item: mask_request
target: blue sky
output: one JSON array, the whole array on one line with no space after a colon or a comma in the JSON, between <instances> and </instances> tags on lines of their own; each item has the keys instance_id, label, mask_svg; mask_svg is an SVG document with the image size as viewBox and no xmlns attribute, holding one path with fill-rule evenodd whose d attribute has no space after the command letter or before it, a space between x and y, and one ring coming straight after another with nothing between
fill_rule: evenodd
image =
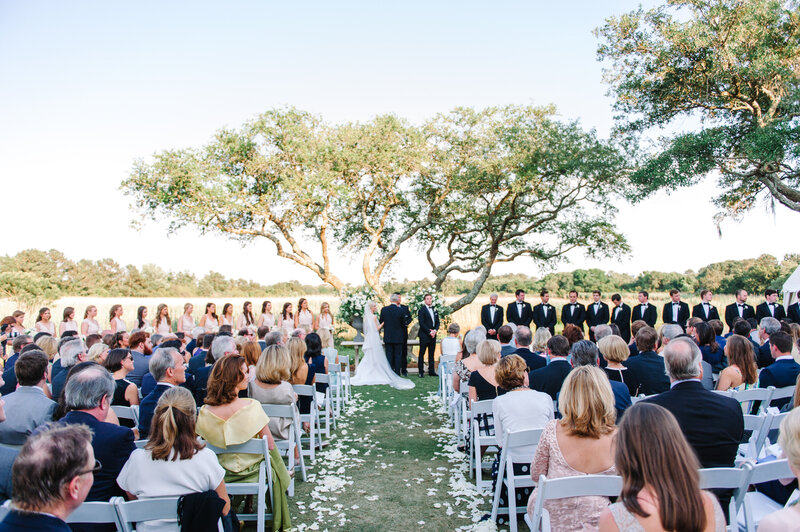
<instances>
[{"instance_id":1,"label":"blue sky","mask_svg":"<svg viewBox=\"0 0 800 532\"><path fill-rule=\"evenodd\" d=\"M639 2L282 2L108 2L0 0L0 178L4 191L4 220L14 220L14 230L4 236L2 253L12 253L30 247L60 249L74 259L112 257L122 263L154 263L168 269L213 270L266 283L294 278L315 283L314 276L275 256L270 244L253 244L249 250L215 237L198 238L191 230L167 238L162 224L148 223L140 230L131 229L127 198L117 190L134 160L164 149L201 145L220 127L234 127L268 108L290 105L323 115L329 121L366 120L377 114L394 113L416 122L459 105L478 107L511 103L556 104L562 117L575 120L605 136L610 129L612 112L595 55L597 42L590 32L608 16L634 9ZM714 181L695 188L656 196L633 206L621 204L617 222L632 243L633 255L621 261L586 262L579 253L566 268L595 266L633 273L650 269L684 271L713 261L771 253L779 257L792 250L784 229L797 223L797 215L779 207L774 217L760 207L741 223L725 222L721 239L712 221ZM425 275L426 269L407 253L394 273L398 277ZM538 274L527 262L520 261L497 270ZM210 252L200 260L186 258L201 245ZM343 273L345 280L359 282L358 275Z\"/></svg>"}]
</instances>

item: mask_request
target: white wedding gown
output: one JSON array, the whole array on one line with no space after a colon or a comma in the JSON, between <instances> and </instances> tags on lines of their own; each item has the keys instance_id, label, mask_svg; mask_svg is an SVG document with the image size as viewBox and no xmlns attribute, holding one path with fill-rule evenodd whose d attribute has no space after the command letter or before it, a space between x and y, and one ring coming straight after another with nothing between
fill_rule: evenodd
<instances>
[{"instance_id":1,"label":"white wedding gown","mask_svg":"<svg viewBox=\"0 0 800 532\"><path fill-rule=\"evenodd\" d=\"M377 329L377 320L371 309L366 308L364 314L364 334L365 338L363 346L364 355L358 365L355 376L351 380L351 385L355 386L364 385L389 385L397 389L405 390L414 388L415 384L410 380L399 376L391 369Z\"/></svg>"}]
</instances>

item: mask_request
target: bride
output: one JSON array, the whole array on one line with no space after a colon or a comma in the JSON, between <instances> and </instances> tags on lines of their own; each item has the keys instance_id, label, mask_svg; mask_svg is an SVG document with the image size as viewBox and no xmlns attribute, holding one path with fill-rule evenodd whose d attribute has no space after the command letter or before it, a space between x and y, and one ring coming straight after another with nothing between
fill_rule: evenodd
<instances>
[{"instance_id":1,"label":"bride","mask_svg":"<svg viewBox=\"0 0 800 532\"><path fill-rule=\"evenodd\" d=\"M375 314L377 307L375 303L370 301L365 306L363 316L365 340L363 346L364 355L357 368L355 376L351 380L351 385L390 385L395 388L404 390L414 388L415 384L411 380L403 378L393 372L386 357L382 342L378 332L383 325L378 323Z\"/></svg>"}]
</instances>

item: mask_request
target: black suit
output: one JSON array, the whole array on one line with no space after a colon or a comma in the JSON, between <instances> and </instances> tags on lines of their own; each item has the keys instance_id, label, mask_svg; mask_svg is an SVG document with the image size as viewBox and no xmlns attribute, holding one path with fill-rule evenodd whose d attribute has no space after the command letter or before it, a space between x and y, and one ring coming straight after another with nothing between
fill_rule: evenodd
<instances>
[{"instance_id":1,"label":"black suit","mask_svg":"<svg viewBox=\"0 0 800 532\"><path fill-rule=\"evenodd\" d=\"M759 377L759 388L766 388L770 386L777 388L782 388L795 385L797 378L800 373L800 365L790 358L781 360L777 360L771 365L760 372ZM770 405L780 408L790 401L791 397L786 399L773 400Z\"/></svg>"},{"instance_id":2,"label":"black suit","mask_svg":"<svg viewBox=\"0 0 800 532\"><path fill-rule=\"evenodd\" d=\"M659 394L670 389L670 382L665 372L665 366L663 358L653 351L644 351L622 363L631 371L633 371L640 384L639 393L647 395Z\"/></svg>"},{"instance_id":3,"label":"black suit","mask_svg":"<svg viewBox=\"0 0 800 532\"><path fill-rule=\"evenodd\" d=\"M521 315L518 311L516 300L508 305L506 312L506 320L517 325L523 325L529 327L531 322L533 319L533 312L530 303L526 302L522 302L522 310Z\"/></svg>"},{"instance_id":4,"label":"black suit","mask_svg":"<svg viewBox=\"0 0 800 532\"><path fill-rule=\"evenodd\" d=\"M403 375L407 375L408 351L408 325L412 322L412 318L409 307L401 304L400 307L403 311L404 329L403 327L404 339L400 361L401 373Z\"/></svg>"},{"instance_id":5,"label":"black suit","mask_svg":"<svg viewBox=\"0 0 800 532\"><path fill-rule=\"evenodd\" d=\"M764 344L759 346L754 343L755 352L757 365L759 369L769 367L774 361L774 359L771 352L769 340L766 340Z\"/></svg>"},{"instance_id":6,"label":"black suit","mask_svg":"<svg viewBox=\"0 0 800 532\"><path fill-rule=\"evenodd\" d=\"M594 302L590 303L586 308L586 323L589 328L589 334L590 340L595 341L594 334L590 327L608 324L611 316L609 306L600 300L599 305L596 311Z\"/></svg>"},{"instance_id":7,"label":"black suit","mask_svg":"<svg viewBox=\"0 0 800 532\"><path fill-rule=\"evenodd\" d=\"M418 310L419 333L418 334L420 345L418 363L420 376L424 375L424 369L423 362L426 349L428 353L428 370L430 375L434 375L434 355L436 344L436 339L435 334L432 338L430 333L438 331L440 324L438 312L432 307L429 309L433 311L433 318L427 306L423 305Z\"/></svg>"},{"instance_id":8,"label":"black suit","mask_svg":"<svg viewBox=\"0 0 800 532\"><path fill-rule=\"evenodd\" d=\"M688 304L684 302L679 302L678 315L677 322L673 318L673 302L671 301L664 305L662 312L662 320L664 324L679 324L685 332L686 323L690 316Z\"/></svg>"},{"instance_id":9,"label":"black suit","mask_svg":"<svg viewBox=\"0 0 800 532\"><path fill-rule=\"evenodd\" d=\"M756 320L760 323L761 319L765 317L773 317L779 321L785 319L787 316L786 312L783 306L779 303L775 303L774 312L774 317L771 312L767 302L763 302L756 307L755 314Z\"/></svg>"},{"instance_id":10,"label":"black suit","mask_svg":"<svg viewBox=\"0 0 800 532\"><path fill-rule=\"evenodd\" d=\"M629 342L631 337L631 308L622 301L619 306L614 308L611 312L611 323L616 324L620 331L620 335L626 342Z\"/></svg>"},{"instance_id":11,"label":"black suit","mask_svg":"<svg viewBox=\"0 0 800 532\"><path fill-rule=\"evenodd\" d=\"M586 310L583 304L575 302L573 311L573 304L569 303L565 304L562 308L561 315L561 320L563 325L570 323L579 327L584 331L584 323L586 320Z\"/></svg>"},{"instance_id":12,"label":"black suit","mask_svg":"<svg viewBox=\"0 0 800 532\"><path fill-rule=\"evenodd\" d=\"M800 303L796 302L788 307L788 319L795 323L800 324Z\"/></svg>"},{"instance_id":13,"label":"black suit","mask_svg":"<svg viewBox=\"0 0 800 532\"><path fill-rule=\"evenodd\" d=\"M631 323L632 323L638 320L642 320L646 322L649 327L654 327L657 320L657 311L655 306L647 302L647 306L645 309L644 304L640 304L633 307L631 311Z\"/></svg>"},{"instance_id":14,"label":"black suit","mask_svg":"<svg viewBox=\"0 0 800 532\"><path fill-rule=\"evenodd\" d=\"M544 392L550 395L555 401L564 381L572 368L568 360L559 358L551 360L549 364L539 369L530 372L529 377L529 387L534 390Z\"/></svg>"},{"instance_id":15,"label":"black suit","mask_svg":"<svg viewBox=\"0 0 800 532\"><path fill-rule=\"evenodd\" d=\"M709 304L709 311L707 315L705 309L703 302L701 302L693 307L692 313L692 317L697 317L701 319L706 322L714 319L719 320L720 318L717 308L714 306Z\"/></svg>"},{"instance_id":16,"label":"black suit","mask_svg":"<svg viewBox=\"0 0 800 532\"><path fill-rule=\"evenodd\" d=\"M404 342L406 341L406 334L404 330L407 326L404 322L404 312L402 308L395 304L391 304L382 308L380 314L380 322L384 324L383 330L386 356L393 371L399 375L401 372L401 359Z\"/></svg>"},{"instance_id":17,"label":"black suit","mask_svg":"<svg viewBox=\"0 0 800 532\"><path fill-rule=\"evenodd\" d=\"M497 334L496 332L503 323L504 319L504 313L502 307L498 305L494 305L494 319L492 319L491 312L492 304L482 305L481 312L481 324L487 329L487 338L497 340ZM495 334L489 334L488 330L495 329Z\"/></svg>"},{"instance_id":18,"label":"black suit","mask_svg":"<svg viewBox=\"0 0 800 532\"><path fill-rule=\"evenodd\" d=\"M520 356L526 363L529 372L535 370L545 367L547 364L546 358L534 353L527 347L520 347L513 354Z\"/></svg>"},{"instance_id":19,"label":"black suit","mask_svg":"<svg viewBox=\"0 0 800 532\"><path fill-rule=\"evenodd\" d=\"M533 308L533 321L537 328L547 327L552 335L556 334L554 328L557 322L556 310L555 307L549 304L540 303ZM547 311L545 316L545 307Z\"/></svg>"},{"instance_id":20,"label":"black suit","mask_svg":"<svg viewBox=\"0 0 800 532\"><path fill-rule=\"evenodd\" d=\"M740 317L737 307L737 303L735 302L725 307L725 322L728 326L731 332L733 329L733 324L736 319ZM746 320L750 318L755 318L755 313L753 307L745 303L743 306L741 317Z\"/></svg>"}]
</instances>

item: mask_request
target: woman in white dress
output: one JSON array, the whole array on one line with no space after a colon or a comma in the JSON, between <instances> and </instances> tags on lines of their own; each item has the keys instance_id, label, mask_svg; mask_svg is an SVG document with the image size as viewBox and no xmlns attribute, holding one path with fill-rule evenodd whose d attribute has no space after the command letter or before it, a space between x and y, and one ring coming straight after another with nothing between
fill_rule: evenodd
<instances>
[{"instance_id":1,"label":"woman in white dress","mask_svg":"<svg viewBox=\"0 0 800 532\"><path fill-rule=\"evenodd\" d=\"M232 303L225 303L223 307L221 318L221 325L228 325L233 329L235 321L234 318L234 311Z\"/></svg>"},{"instance_id":2,"label":"woman in white dress","mask_svg":"<svg viewBox=\"0 0 800 532\"><path fill-rule=\"evenodd\" d=\"M127 331L125 323L121 317L123 313L122 305L116 304L111 307L109 312L110 328L111 332L117 334L115 333L125 332Z\"/></svg>"},{"instance_id":3,"label":"woman in white dress","mask_svg":"<svg viewBox=\"0 0 800 532\"><path fill-rule=\"evenodd\" d=\"M94 334L99 334L101 330L100 326L96 319L98 313L96 305L90 305L85 309L84 318L81 324L81 334L84 338L89 335Z\"/></svg>"},{"instance_id":4,"label":"woman in white dress","mask_svg":"<svg viewBox=\"0 0 800 532\"><path fill-rule=\"evenodd\" d=\"M292 304L287 302L283 306L282 312L278 319L278 325L283 331L285 336L288 337L290 336L295 327L294 322L294 315L292 312Z\"/></svg>"},{"instance_id":5,"label":"woman in white dress","mask_svg":"<svg viewBox=\"0 0 800 532\"><path fill-rule=\"evenodd\" d=\"M172 323L169 314L169 307L163 303L157 306L156 318L152 321L157 334L165 335L172 332Z\"/></svg>"},{"instance_id":6,"label":"woman in white dress","mask_svg":"<svg viewBox=\"0 0 800 532\"><path fill-rule=\"evenodd\" d=\"M316 317L314 329L318 332L323 329L327 330L332 333L333 331L333 317L330 312L330 305L326 302L322 302L319 315Z\"/></svg>"},{"instance_id":7,"label":"woman in white dress","mask_svg":"<svg viewBox=\"0 0 800 532\"><path fill-rule=\"evenodd\" d=\"M147 318L148 314L148 310L146 306L139 306L137 310L136 328L142 330L146 328L151 326L150 322ZM154 319L153 325L155 325L155 321Z\"/></svg>"},{"instance_id":8,"label":"woman in white dress","mask_svg":"<svg viewBox=\"0 0 800 532\"><path fill-rule=\"evenodd\" d=\"M259 328L263 326L271 330L275 327L276 322L276 318L272 313L272 306L271 302L267 300L262 303L261 314L258 320L258 326Z\"/></svg>"},{"instance_id":9,"label":"woman in white dress","mask_svg":"<svg viewBox=\"0 0 800 532\"><path fill-rule=\"evenodd\" d=\"M410 389L416 387L413 382L394 373L390 366L384 350L379 332L383 325L378 323L375 313L377 305L370 301L365 306L363 316L365 339L363 345L364 356L359 363L355 375L351 380L351 385L389 385L397 389Z\"/></svg>"},{"instance_id":10,"label":"woman in white dress","mask_svg":"<svg viewBox=\"0 0 800 532\"><path fill-rule=\"evenodd\" d=\"M78 326L75 320L75 311L74 307L65 307L63 314L62 321L59 326L59 336L63 336L64 332L69 331L78 331Z\"/></svg>"},{"instance_id":11,"label":"woman in white dress","mask_svg":"<svg viewBox=\"0 0 800 532\"><path fill-rule=\"evenodd\" d=\"M51 320L51 312L49 308L44 307L39 310L37 319L34 328L36 332L45 332L51 335L51 336L55 336L55 324Z\"/></svg>"},{"instance_id":12,"label":"woman in white dress","mask_svg":"<svg viewBox=\"0 0 800 532\"><path fill-rule=\"evenodd\" d=\"M203 327L207 332L214 332L218 329L219 325L218 317L216 313L216 305L213 303L207 303L204 315L200 318L199 326Z\"/></svg>"},{"instance_id":13,"label":"woman in white dress","mask_svg":"<svg viewBox=\"0 0 800 532\"><path fill-rule=\"evenodd\" d=\"M243 305L242 312L238 318L237 327L238 330L245 329L255 330L257 328L254 317L252 311L252 302L246 301Z\"/></svg>"},{"instance_id":14,"label":"woman in white dress","mask_svg":"<svg viewBox=\"0 0 800 532\"><path fill-rule=\"evenodd\" d=\"M308 307L308 302L306 298L300 298L298 305L298 311L294 318L294 327L305 330L307 333L312 331L314 320L314 316Z\"/></svg>"},{"instance_id":15,"label":"woman in white dress","mask_svg":"<svg viewBox=\"0 0 800 532\"><path fill-rule=\"evenodd\" d=\"M184 313L178 321L177 328L177 332L181 332L184 333L184 337L193 338L192 332L195 327L195 322L191 315L193 311L193 305L190 303L186 303L184 306Z\"/></svg>"}]
</instances>

